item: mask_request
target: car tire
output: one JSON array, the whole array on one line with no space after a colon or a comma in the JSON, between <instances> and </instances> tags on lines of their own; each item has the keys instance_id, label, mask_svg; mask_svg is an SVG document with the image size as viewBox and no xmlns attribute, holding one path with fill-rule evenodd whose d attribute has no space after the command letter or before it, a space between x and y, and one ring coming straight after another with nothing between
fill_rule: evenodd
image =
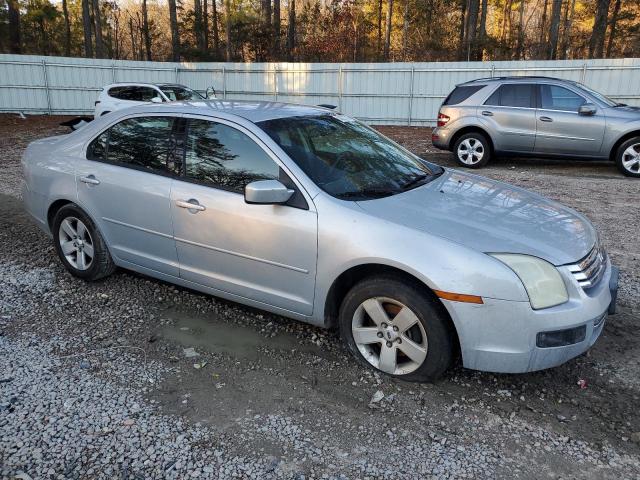
<instances>
[{"instance_id":1,"label":"car tire","mask_svg":"<svg viewBox=\"0 0 640 480\"><path fill-rule=\"evenodd\" d=\"M52 222L52 232L56 251L66 269L73 275L88 281L94 281L106 277L115 271L116 267L111 257L103 238L92 220L80 207L72 203L64 206L57 211Z\"/></svg>"},{"instance_id":2,"label":"car tire","mask_svg":"<svg viewBox=\"0 0 640 480\"><path fill-rule=\"evenodd\" d=\"M347 293L340 307L339 318L340 335L350 351L363 365L402 380L423 382L437 380L453 362L454 344L451 322L443 306L433 295L418 284L394 275L383 275L366 279L358 283Z\"/></svg>"},{"instance_id":3,"label":"car tire","mask_svg":"<svg viewBox=\"0 0 640 480\"><path fill-rule=\"evenodd\" d=\"M478 132L473 132L462 135L458 138L454 144L453 152L456 162L463 167L476 169L484 167L490 159L491 155L491 149L490 144L486 136Z\"/></svg>"},{"instance_id":4,"label":"car tire","mask_svg":"<svg viewBox=\"0 0 640 480\"><path fill-rule=\"evenodd\" d=\"M624 175L639 178L640 176L640 135L629 139L621 144L616 153L615 161L618 168Z\"/></svg>"}]
</instances>

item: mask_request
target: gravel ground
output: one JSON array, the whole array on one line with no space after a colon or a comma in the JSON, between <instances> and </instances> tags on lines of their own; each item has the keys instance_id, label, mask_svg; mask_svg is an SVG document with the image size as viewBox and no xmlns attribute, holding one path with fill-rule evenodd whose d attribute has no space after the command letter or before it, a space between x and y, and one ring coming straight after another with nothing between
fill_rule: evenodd
<instances>
[{"instance_id":1,"label":"gravel ground","mask_svg":"<svg viewBox=\"0 0 640 480\"><path fill-rule=\"evenodd\" d=\"M482 174L533 189L586 213L596 224L613 259L623 269L619 314L608 319L602 338L589 353L551 371L522 375L493 375L455 367L437 384L408 384L377 375L355 364L334 333L122 271L99 283L87 284L68 275L57 260L50 240L27 219L19 204L20 156L29 140L65 132L57 126L62 117L30 117L26 120L0 115L1 161L0 190L0 478L141 478L549 478L640 479L640 341L638 337L640 250L637 239L640 228L636 206L640 183L624 178L608 163L496 160ZM379 128L414 151L440 164L452 166L451 158L432 149L427 128L383 127Z\"/></svg>"}]
</instances>

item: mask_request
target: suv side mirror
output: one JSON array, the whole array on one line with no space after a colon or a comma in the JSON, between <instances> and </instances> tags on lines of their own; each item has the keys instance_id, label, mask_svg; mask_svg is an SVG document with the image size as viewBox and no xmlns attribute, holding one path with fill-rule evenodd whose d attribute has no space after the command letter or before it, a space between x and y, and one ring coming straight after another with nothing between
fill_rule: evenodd
<instances>
[{"instance_id":1,"label":"suv side mirror","mask_svg":"<svg viewBox=\"0 0 640 480\"><path fill-rule=\"evenodd\" d=\"M161 103L164 101L158 96L151 98L151 102L154 103Z\"/></svg>"},{"instance_id":2,"label":"suv side mirror","mask_svg":"<svg viewBox=\"0 0 640 480\"><path fill-rule=\"evenodd\" d=\"M249 204L284 204L290 199L294 192L277 180L260 180L246 184L244 192L245 202Z\"/></svg>"},{"instance_id":3,"label":"suv side mirror","mask_svg":"<svg viewBox=\"0 0 640 480\"><path fill-rule=\"evenodd\" d=\"M215 88L211 86L206 89L205 96L206 99L216 99L216 92Z\"/></svg>"},{"instance_id":4,"label":"suv side mirror","mask_svg":"<svg viewBox=\"0 0 640 480\"><path fill-rule=\"evenodd\" d=\"M579 115L587 116L591 116L595 114L597 110L597 106L592 103L586 103L582 105L581 105L578 110Z\"/></svg>"}]
</instances>

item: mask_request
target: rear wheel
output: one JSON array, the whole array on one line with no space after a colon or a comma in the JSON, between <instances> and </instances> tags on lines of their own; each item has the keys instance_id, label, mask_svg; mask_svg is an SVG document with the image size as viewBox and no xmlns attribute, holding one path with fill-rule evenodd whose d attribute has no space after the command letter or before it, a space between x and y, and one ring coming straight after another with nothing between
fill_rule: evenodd
<instances>
[{"instance_id":1,"label":"rear wheel","mask_svg":"<svg viewBox=\"0 0 640 480\"><path fill-rule=\"evenodd\" d=\"M411 381L431 381L440 377L451 364L453 356L453 343L449 320L441 305L425 291L412 283L395 276L380 276L367 279L355 285L349 292L342 303L339 320L341 336L353 354L362 364L392 376Z\"/></svg>"},{"instance_id":2,"label":"rear wheel","mask_svg":"<svg viewBox=\"0 0 640 480\"><path fill-rule=\"evenodd\" d=\"M640 177L640 136L638 137L634 137L624 142L618 149L616 156L616 164L620 171L625 175L633 177Z\"/></svg>"},{"instance_id":3,"label":"rear wheel","mask_svg":"<svg viewBox=\"0 0 640 480\"><path fill-rule=\"evenodd\" d=\"M89 216L75 204L66 204L54 215L52 230L56 251L66 269L75 276L86 280L93 281L110 275L116 268L100 233Z\"/></svg>"},{"instance_id":4,"label":"rear wheel","mask_svg":"<svg viewBox=\"0 0 640 480\"><path fill-rule=\"evenodd\" d=\"M472 132L463 135L455 141L453 152L456 160L461 166L468 168L480 168L484 166L488 163L491 154L489 142L483 134L476 132Z\"/></svg>"}]
</instances>

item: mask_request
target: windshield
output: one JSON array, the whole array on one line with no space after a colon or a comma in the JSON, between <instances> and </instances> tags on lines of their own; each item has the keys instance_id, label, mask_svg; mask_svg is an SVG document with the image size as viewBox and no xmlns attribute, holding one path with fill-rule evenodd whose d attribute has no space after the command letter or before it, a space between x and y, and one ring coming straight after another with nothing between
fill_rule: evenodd
<instances>
[{"instance_id":1,"label":"windshield","mask_svg":"<svg viewBox=\"0 0 640 480\"><path fill-rule=\"evenodd\" d=\"M619 103L612 100L603 94L596 91L582 84L578 83L578 86L602 102L611 107L615 106Z\"/></svg>"},{"instance_id":2,"label":"windshield","mask_svg":"<svg viewBox=\"0 0 640 480\"><path fill-rule=\"evenodd\" d=\"M344 199L363 200L391 195L422 185L443 171L441 167L424 161L367 126L353 119L340 115L323 115L280 118L257 123L298 165L321 189L333 196Z\"/></svg>"},{"instance_id":3,"label":"windshield","mask_svg":"<svg viewBox=\"0 0 640 480\"><path fill-rule=\"evenodd\" d=\"M167 97L171 101L180 101L201 100L205 98L197 92L188 88L184 87L176 86L161 86L160 89Z\"/></svg>"}]
</instances>

